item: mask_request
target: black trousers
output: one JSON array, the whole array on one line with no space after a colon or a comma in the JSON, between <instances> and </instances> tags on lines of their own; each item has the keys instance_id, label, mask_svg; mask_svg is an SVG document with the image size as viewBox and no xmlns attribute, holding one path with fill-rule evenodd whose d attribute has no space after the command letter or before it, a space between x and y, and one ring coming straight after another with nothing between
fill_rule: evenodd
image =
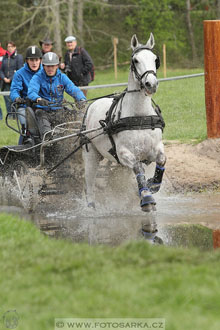
<instances>
[{"instance_id":1,"label":"black trousers","mask_svg":"<svg viewBox=\"0 0 220 330\"><path fill-rule=\"evenodd\" d=\"M48 110L36 109L35 114L38 125L39 130L41 138L42 139L45 133L51 130L57 125L62 123L65 122L64 114L62 110Z\"/></svg>"}]
</instances>

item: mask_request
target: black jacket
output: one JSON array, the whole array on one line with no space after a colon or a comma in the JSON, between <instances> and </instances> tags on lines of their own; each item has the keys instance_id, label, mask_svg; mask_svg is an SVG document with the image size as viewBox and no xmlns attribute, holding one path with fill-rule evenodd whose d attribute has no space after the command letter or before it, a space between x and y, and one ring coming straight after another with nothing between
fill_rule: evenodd
<instances>
[{"instance_id":1,"label":"black jacket","mask_svg":"<svg viewBox=\"0 0 220 330\"><path fill-rule=\"evenodd\" d=\"M93 67L93 63L91 58L87 51L84 48L77 46L72 54L68 51L66 52L64 60L65 64L65 72L68 76L74 83L77 86L84 86L88 85L91 81L91 77L90 72L91 71ZM72 58L70 61L70 53Z\"/></svg>"},{"instance_id":2,"label":"black jacket","mask_svg":"<svg viewBox=\"0 0 220 330\"><path fill-rule=\"evenodd\" d=\"M14 74L14 73L22 67L24 62L23 60L23 56L21 54L17 54L17 51L15 51L13 55L10 56L7 54L3 57L2 64L0 71L0 78L4 79L5 77L10 79L12 81Z\"/></svg>"}]
</instances>

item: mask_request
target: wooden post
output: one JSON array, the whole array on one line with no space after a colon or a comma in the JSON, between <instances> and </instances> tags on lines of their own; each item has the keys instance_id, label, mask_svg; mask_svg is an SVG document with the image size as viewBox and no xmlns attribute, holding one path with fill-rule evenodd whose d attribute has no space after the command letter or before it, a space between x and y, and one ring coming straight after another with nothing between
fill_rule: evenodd
<instances>
[{"instance_id":1,"label":"wooden post","mask_svg":"<svg viewBox=\"0 0 220 330\"><path fill-rule=\"evenodd\" d=\"M213 246L216 250L216 248L220 248L220 230L218 229L214 230L213 231Z\"/></svg>"},{"instance_id":2,"label":"wooden post","mask_svg":"<svg viewBox=\"0 0 220 330\"><path fill-rule=\"evenodd\" d=\"M163 44L163 64L164 78L166 78L166 46L167 45Z\"/></svg>"},{"instance_id":3,"label":"wooden post","mask_svg":"<svg viewBox=\"0 0 220 330\"><path fill-rule=\"evenodd\" d=\"M115 78L117 81L117 50L118 38L114 38L113 40L114 52L114 66Z\"/></svg>"},{"instance_id":4,"label":"wooden post","mask_svg":"<svg viewBox=\"0 0 220 330\"><path fill-rule=\"evenodd\" d=\"M206 108L207 130L207 134L208 138L220 138L220 20L205 20L204 23L204 62L205 84L205 100Z\"/></svg>"}]
</instances>

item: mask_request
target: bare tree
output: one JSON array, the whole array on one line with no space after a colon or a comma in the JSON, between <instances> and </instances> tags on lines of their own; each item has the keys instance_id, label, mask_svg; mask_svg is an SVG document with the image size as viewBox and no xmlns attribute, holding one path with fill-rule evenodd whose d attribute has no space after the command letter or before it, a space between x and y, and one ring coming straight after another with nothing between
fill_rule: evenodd
<instances>
[{"instance_id":1,"label":"bare tree","mask_svg":"<svg viewBox=\"0 0 220 330\"><path fill-rule=\"evenodd\" d=\"M80 40L82 45L84 44L83 37L83 14L84 0L78 0L77 9L77 22L78 32L78 36Z\"/></svg>"},{"instance_id":2,"label":"bare tree","mask_svg":"<svg viewBox=\"0 0 220 330\"><path fill-rule=\"evenodd\" d=\"M217 0L217 19L220 19L220 0Z\"/></svg>"},{"instance_id":3,"label":"bare tree","mask_svg":"<svg viewBox=\"0 0 220 330\"><path fill-rule=\"evenodd\" d=\"M67 35L72 35L74 30L74 23L73 19L74 7L74 0L67 0L68 9L68 13L67 28Z\"/></svg>"},{"instance_id":4,"label":"bare tree","mask_svg":"<svg viewBox=\"0 0 220 330\"><path fill-rule=\"evenodd\" d=\"M59 8L60 10L60 4L59 0L51 0L52 10L54 18L54 25L53 23L54 31L54 39L56 42L56 50L59 55L62 56L62 47L61 40L60 17L60 13Z\"/></svg>"},{"instance_id":5,"label":"bare tree","mask_svg":"<svg viewBox=\"0 0 220 330\"><path fill-rule=\"evenodd\" d=\"M190 14L191 6L190 0L186 0L186 17L187 25L189 33L189 39L192 51L192 57L193 63L196 63L197 59L197 54L195 44L194 35L191 20Z\"/></svg>"}]
</instances>

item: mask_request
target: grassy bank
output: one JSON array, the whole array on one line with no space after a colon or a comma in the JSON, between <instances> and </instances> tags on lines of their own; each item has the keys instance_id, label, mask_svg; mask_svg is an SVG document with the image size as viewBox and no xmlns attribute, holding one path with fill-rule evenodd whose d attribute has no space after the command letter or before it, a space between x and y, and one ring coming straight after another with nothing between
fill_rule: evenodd
<instances>
[{"instance_id":1,"label":"grassy bank","mask_svg":"<svg viewBox=\"0 0 220 330\"><path fill-rule=\"evenodd\" d=\"M9 215L0 214L0 260L1 278L0 282L1 302L1 313L11 310L16 310L20 318L18 329L27 330L54 329L54 318L64 317L101 318L166 318L166 329L172 330L195 329L219 329L219 318L220 302L219 298L220 272L219 264L220 258L219 252L203 252L158 246L151 246L144 242L138 242L128 243L116 248L104 246L89 246L85 244L76 244L66 241L50 239L40 233L32 223L18 219Z\"/></svg>"},{"instance_id":2,"label":"grassy bank","mask_svg":"<svg viewBox=\"0 0 220 330\"><path fill-rule=\"evenodd\" d=\"M172 81L161 82L158 91L155 96L154 99L159 105L162 111L166 123L166 127L164 133L164 139L173 140L188 141L192 139L201 140L206 139L206 120L204 94L204 77L198 77L194 78ZM117 79L116 81L112 70L100 71L96 72L95 80L91 85L109 84L116 83L127 82L128 78L128 68L119 70ZM18 136L15 132L6 127L4 121L0 121L0 146L4 145L17 144ZM90 90L88 93L88 99L101 96L116 92L122 91L125 87L113 87L115 88L110 88ZM168 70L167 76L170 77L195 73L202 72L202 70ZM2 95L0 98L0 103L5 115L5 108ZM162 70L159 70L158 77L162 79Z\"/></svg>"}]
</instances>

